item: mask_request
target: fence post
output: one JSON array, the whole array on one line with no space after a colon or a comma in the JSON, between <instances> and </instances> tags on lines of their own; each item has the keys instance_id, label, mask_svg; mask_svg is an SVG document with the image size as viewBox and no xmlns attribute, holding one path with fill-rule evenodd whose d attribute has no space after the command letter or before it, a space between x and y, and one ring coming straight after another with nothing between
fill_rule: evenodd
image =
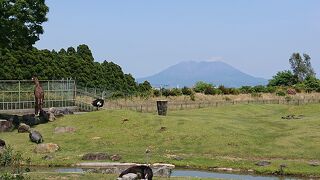
<instances>
[{"instance_id":1,"label":"fence post","mask_svg":"<svg viewBox=\"0 0 320 180\"><path fill-rule=\"evenodd\" d=\"M21 97L21 86L20 82L21 82L19 79L19 90L18 97L19 95L18 100L19 104L18 109L20 109Z\"/></svg>"},{"instance_id":2,"label":"fence post","mask_svg":"<svg viewBox=\"0 0 320 180\"><path fill-rule=\"evenodd\" d=\"M50 89L50 84L48 79L47 87L48 85L47 90L47 94L48 102L50 103L50 95L49 97ZM48 104L48 108L50 108L50 104L47 103L45 104Z\"/></svg>"},{"instance_id":3,"label":"fence post","mask_svg":"<svg viewBox=\"0 0 320 180\"><path fill-rule=\"evenodd\" d=\"M73 85L74 83L74 88L73 89L74 91L73 96L73 100L74 104L75 104L77 93L76 81L74 79L73 83L74 81Z\"/></svg>"}]
</instances>

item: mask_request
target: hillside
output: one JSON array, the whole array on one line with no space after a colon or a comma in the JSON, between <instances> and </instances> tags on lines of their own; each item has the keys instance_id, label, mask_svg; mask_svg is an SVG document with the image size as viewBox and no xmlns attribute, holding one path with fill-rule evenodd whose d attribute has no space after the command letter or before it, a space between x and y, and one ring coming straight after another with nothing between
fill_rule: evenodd
<instances>
[{"instance_id":1,"label":"hillside","mask_svg":"<svg viewBox=\"0 0 320 180\"><path fill-rule=\"evenodd\" d=\"M190 61L186 62L182 62L178 64L172 66L154 75L147 77L138 79L138 82L142 82L146 80L150 82L154 86L166 85L170 87L181 87L186 86L190 87L194 85L198 81L203 81L217 85L223 85L229 87L238 87L246 85L252 86L257 85L264 85L268 82L266 79L254 77L243 72L223 62L218 61L212 62L199 62Z\"/></svg>"}]
</instances>

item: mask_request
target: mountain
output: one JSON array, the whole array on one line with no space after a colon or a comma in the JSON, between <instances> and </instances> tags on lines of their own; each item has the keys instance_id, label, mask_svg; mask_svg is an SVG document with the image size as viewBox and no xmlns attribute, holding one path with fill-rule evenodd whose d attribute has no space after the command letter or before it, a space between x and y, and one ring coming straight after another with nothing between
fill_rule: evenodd
<instances>
[{"instance_id":1,"label":"mountain","mask_svg":"<svg viewBox=\"0 0 320 180\"><path fill-rule=\"evenodd\" d=\"M243 72L225 63L220 61L208 62L205 61L201 62L187 61L189 62L182 62L172 66L154 75L148 77L142 78L137 78L138 82L142 82L146 80L150 82L154 87L166 86L173 87L181 87L186 86L190 87L194 85L197 81L203 81L208 83L212 83L217 86L222 85L229 87L238 87L246 85L251 86L260 85L264 85L268 82L266 79L254 77Z\"/></svg>"}]
</instances>

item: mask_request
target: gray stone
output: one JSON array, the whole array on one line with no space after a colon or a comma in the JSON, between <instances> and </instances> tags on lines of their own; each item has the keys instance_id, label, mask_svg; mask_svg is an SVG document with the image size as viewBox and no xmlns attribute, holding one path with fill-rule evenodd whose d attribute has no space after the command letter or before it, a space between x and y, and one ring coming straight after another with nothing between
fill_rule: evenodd
<instances>
[{"instance_id":1,"label":"gray stone","mask_svg":"<svg viewBox=\"0 0 320 180\"><path fill-rule=\"evenodd\" d=\"M23 123L21 123L18 128L18 133L26 133L30 131L30 126Z\"/></svg>"},{"instance_id":2,"label":"gray stone","mask_svg":"<svg viewBox=\"0 0 320 180\"><path fill-rule=\"evenodd\" d=\"M311 166L319 166L320 164L320 162L318 161L310 161L308 164Z\"/></svg>"},{"instance_id":3,"label":"gray stone","mask_svg":"<svg viewBox=\"0 0 320 180\"><path fill-rule=\"evenodd\" d=\"M121 156L119 154L114 154L116 155L113 155L109 158L113 161L117 161L121 160Z\"/></svg>"},{"instance_id":4,"label":"gray stone","mask_svg":"<svg viewBox=\"0 0 320 180\"><path fill-rule=\"evenodd\" d=\"M53 114L55 113L49 112L49 121L52 122L56 119L55 115Z\"/></svg>"},{"instance_id":5,"label":"gray stone","mask_svg":"<svg viewBox=\"0 0 320 180\"><path fill-rule=\"evenodd\" d=\"M42 135L37 131L31 130L31 132L29 132L29 137L31 141L37 143L38 144L43 142L44 141Z\"/></svg>"},{"instance_id":6,"label":"gray stone","mask_svg":"<svg viewBox=\"0 0 320 180\"><path fill-rule=\"evenodd\" d=\"M83 154L82 160L105 160L109 159L109 155L105 153L88 153L84 155Z\"/></svg>"},{"instance_id":7,"label":"gray stone","mask_svg":"<svg viewBox=\"0 0 320 180\"><path fill-rule=\"evenodd\" d=\"M45 154L43 153L51 153L56 152L59 148L60 147L56 144L52 143L46 143L44 144L38 144L34 150L34 152L42 154L41 153Z\"/></svg>"},{"instance_id":8,"label":"gray stone","mask_svg":"<svg viewBox=\"0 0 320 180\"><path fill-rule=\"evenodd\" d=\"M14 127L11 121L4 120L0 119L0 132L10 132L12 131Z\"/></svg>"},{"instance_id":9,"label":"gray stone","mask_svg":"<svg viewBox=\"0 0 320 180\"><path fill-rule=\"evenodd\" d=\"M53 159L53 156L49 155L46 155L41 158L45 160L49 160Z\"/></svg>"},{"instance_id":10,"label":"gray stone","mask_svg":"<svg viewBox=\"0 0 320 180\"><path fill-rule=\"evenodd\" d=\"M73 127L56 127L54 131L56 133L68 133L75 132L76 129Z\"/></svg>"},{"instance_id":11,"label":"gray stone","mask_svg":"<svg viewBox=\"0 0 320 180\"><path fill-rule=\"evenodd\" d=\"M256 163L255 164L255 165L260 166L267 166L271 164L271 162L267 161L260 161Z\"/></svg>"}]
</instances>

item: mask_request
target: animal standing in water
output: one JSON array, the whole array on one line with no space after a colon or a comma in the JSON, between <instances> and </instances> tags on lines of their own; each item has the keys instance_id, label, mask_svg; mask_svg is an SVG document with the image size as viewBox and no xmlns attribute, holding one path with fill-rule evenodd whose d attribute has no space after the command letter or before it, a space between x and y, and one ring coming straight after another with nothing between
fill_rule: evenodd
<instances>
[{"instance_id":1,"label":"animal standing in water","mask_svg":"<svg viewBox=\"0 0 320 180\"><path fill-rule=\"evenodd\" d=\"M35 85L34 93L35 97L35 115L39 115L39 113L42 109L42 108L44 101L44 92L42 87L41 86L37 77L33 76L32 79L34 81Z\"/></svg>"}]
</instances>

